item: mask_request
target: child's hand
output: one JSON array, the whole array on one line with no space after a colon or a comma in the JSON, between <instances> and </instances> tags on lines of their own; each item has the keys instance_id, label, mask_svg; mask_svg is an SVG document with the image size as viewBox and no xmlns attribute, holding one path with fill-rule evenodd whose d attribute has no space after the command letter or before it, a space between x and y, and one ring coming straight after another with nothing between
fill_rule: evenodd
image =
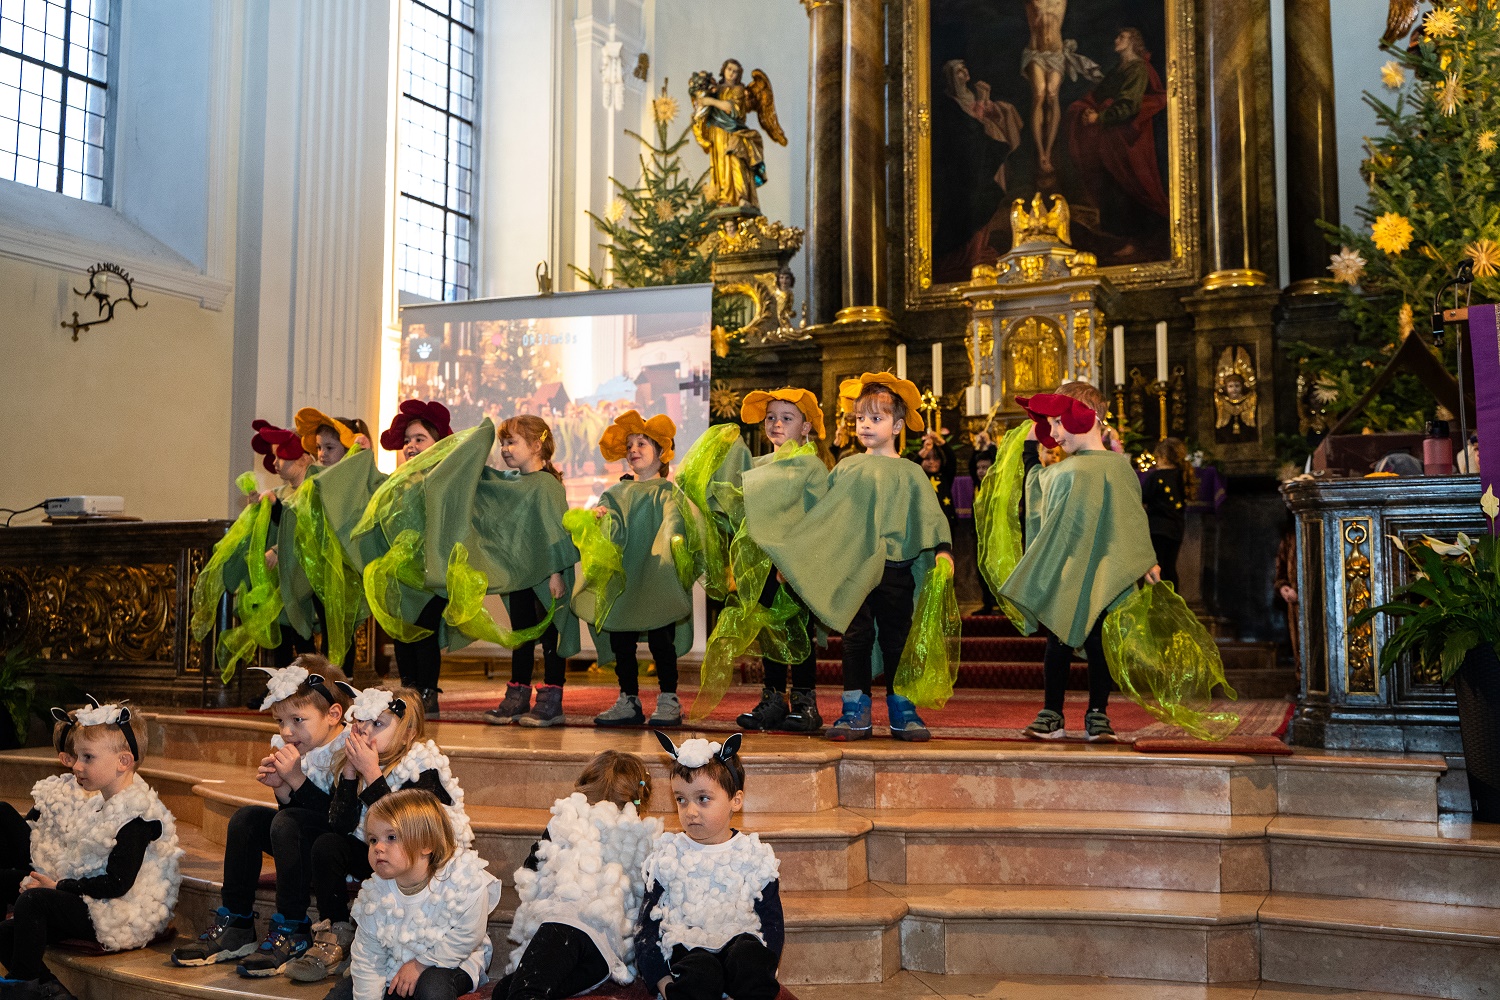
<instances>
[{"instance_id":1,"label":"child's hand","mask_svg":"<svg viewBox=\"0 0 1500 1000\"><path fill-rule=\"evenodd\" d=\"M38 888L55 889L58 881L47 875L33 870L28 877L31 888Z\"/></svg>"},{"instance_id":2,"label":"child's hand","mask_svg":"<svg viewBox=\"0 0 1500 1000\"><path fill-rule=\"evenodd\" d=\"M300 752L293 746L288 744L274 750L269 759L275 772L285 786L294 790L300 786L305 778L300 766Z\"/></svg>"},{"instance_id":3,"label":"child's hand","mask_svg":"<svg viewBox=\"0 0 1500 1000\"><path fill-rule=\"evenodd\" d=\"M427 967L415 959L411 959L402 965L390 982L389 992L404 997L409 997L414 994L418 980Z\"/></svg>"},{"instance_id":4,"label":"child's hand","mask_svg":"<svg viewBox=\"0 0 1500 1000\"><path fill-rule=\"evenodd\" d=\"M277 547L273 546L265 550L265 561L268 568L276 568L278 561L278 556Z\"/></svg>"},{"instance_id":5,"label":"child's hand","mask_svg":"<svg viewBox=\"0 0 1500 1000\"><path fill-rule=\"evenodd\" d=\"M285 783L275 769L270 758L266 758L257 768L256 780L269 788L275 789L285 787Z\"/></svg>"},{"instance_id":6,"label":"child's hand","mask_svg":"<svg viewBox=\"0 0 1500 1000\"><path fill-rule=\"evenodd\" d=\"M936 554L936 559L948 562L950 570L954 568L955 564L951 553L947 552L940 552Z\"/></svg>"},{"instance_id":7,"label":"child's hand","mask_svg":"<svg viewBox=\"0 0 1500 1000\"><path fill-rule=\"evenodd\" d=\"M596 520L601 519L606 516L607 512L602 506L597 506L591 509Z\"/></svg>"},{"instance_id":8,"label":"child's hand","mask_svg":"<svg viewBox=\"0 0 1500 1000\"><path fill-rule=\"evenodd\" d=\"M1153 585L1161 582L1162 578L1160 565L1154 565L1145 575L1145 580L1148 585Z\"/></svg>"},{"instance_id":9,"label":"child's hand","mask_svg":"<svg viewBox=\"0 0 1500 1000\"><path fill-rule=\"evenodd\" d=\"M549 591L554 599L560 600L564 598L566 592L563 577L561 573L553 573L549 579Z\"/></svg>"},{"instance_id":10,"label":"child's hand","mask_svg":"<svg viewBox=\"0 0 1500 1000\"><path fill-rule=\"evenodd\" d=\"M351 764L356 772L368 785L381 777L381 771L378 755L371 741L352 730L346 738L345 745L346 761Z\"/></svg>"},{"instance_id":11,"label":"child's hand","mask_svg":"<svg viewBox=\"0 0 1500 1000\"><path fill-rule=\"evenodd\" d=\"M1035 421L1032 421L1030 428L1024 440L1027 441L1038 441L1037 432L1037 425Z\"/></svg>"}]
</instances>

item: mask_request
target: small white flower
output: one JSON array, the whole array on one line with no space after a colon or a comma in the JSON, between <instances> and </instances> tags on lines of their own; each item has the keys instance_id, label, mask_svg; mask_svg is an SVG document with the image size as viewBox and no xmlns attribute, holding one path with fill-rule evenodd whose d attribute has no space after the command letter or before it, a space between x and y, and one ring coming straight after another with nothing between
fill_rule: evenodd
<instances>
[{"instance_id":1,"label":"small white flower","mask_svg":"<svg viewBox=\"0 0 1500 1000\"><path fill-rule=\"evenodd\" d=\"M310 675L306 667L296 664L283 668L253 667L268 674L267 693L259 708L263 711L267 711L274 705L292 696Z\"/></svg>"},{"instance_id":2,"label":"small white flower","mask_svg":"<svg viewBox=\"0 0 1500 1000\"><path fill-rule=\"evenodd\" d=\"M722 748L722 744L699 738L686 740L678 747L676 759L683 766L689 768L697 768L705 766Z\"/></svg>"}]
</instances>

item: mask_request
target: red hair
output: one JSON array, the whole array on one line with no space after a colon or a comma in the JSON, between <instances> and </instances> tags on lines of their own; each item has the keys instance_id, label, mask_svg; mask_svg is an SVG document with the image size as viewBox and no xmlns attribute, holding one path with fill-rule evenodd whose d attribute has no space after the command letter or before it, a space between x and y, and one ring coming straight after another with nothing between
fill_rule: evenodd
<instances>
[{"instance_id":1,"label":"red hair","mask_svg":"<svg viewBox=\"0 0 1500 1000\"><path fill-rule=\"evenodd\" d=\"M543 460L543 470L553 474L561 483L563 476L551 461L555 451L555 437L549 426L541 417L526 414L509 418L502 422L497 432L499 438L509 437L522 439L538 451Z\"/></svg>"}]
</instances>

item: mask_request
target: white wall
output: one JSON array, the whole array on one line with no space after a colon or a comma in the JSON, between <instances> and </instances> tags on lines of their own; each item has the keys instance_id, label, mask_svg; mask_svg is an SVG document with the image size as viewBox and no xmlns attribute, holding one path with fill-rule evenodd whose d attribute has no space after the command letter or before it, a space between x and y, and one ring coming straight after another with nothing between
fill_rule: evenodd
<instances>
[{"instance_id":1,"label":"white wall","mask_svg":"<svg viewBox=\"0 0 1500 1000\"><path fill-rule=\"evenodd\" d=\"M1368 187L1360 173L1360 164L1365 155L1365 137L1381 134L1374 112L1363 100L1363 92L1369 91L1388 101L1394 94L1380 82L1380 67L1392 57L1379 49L1378 44L1385 27L1388 5L1386 0L1332 0L1332 23L1335 94L1335 118L1338 147L1340 217L1342 223L1358 228L1361 224L1355 212L1356 207L1367 203Z\"/></svg>"}]
</instances>

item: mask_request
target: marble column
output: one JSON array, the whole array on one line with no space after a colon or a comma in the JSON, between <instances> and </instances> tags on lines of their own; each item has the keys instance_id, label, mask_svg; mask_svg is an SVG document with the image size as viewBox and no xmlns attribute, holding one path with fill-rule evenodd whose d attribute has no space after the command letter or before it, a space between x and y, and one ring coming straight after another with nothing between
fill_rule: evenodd
<instances>
[{"instance_id":1,"label":"marble column","mask_svg":"<svg viewBox=\"0 0 1500 1000\"><path fill-rule=\"evenodd\" d=\"M1277 267L1276 206L1271 102L1269 0L1243 0L1235 3L1202 3L1201 38L1202 91L1200 137L1203 165L1202 194L1205 234L1205 290L1265 285Z\"/></svg>"},{"instance_id":2,"label":"marble column","mask_svg":"<svg viewBox=\"0 0 1500 1000\"><path fill-rule=\"evenodd\" d=\"M841 143L843 112L843 76L844 0L803 0L809 19L809 73L808 90L807 227L805 251L809 274L806 296L810 324L832 323L842 303L841 245L842 241L842 176Z\"/></svg>"},{"instance_id":3,"label":"marble column","mask_svg":"<svg viewBox=\"0 0 1500 1000\"><path fill-rule=\"evenodd\" d=\"M1317 224L1321 221L1338 223L1339 210L1330 6L1329 0L1301 0L1286 5L1285 18L1286 81L1286 134L1287 215L1290 294L1313 294L1337 292L1340 286L1330 278L1327 268L1331 251L1327 237Z\"/></svg>"},{"instance_id":4,"label":"marble column","mask_svg":"<svg viewBox=\"0 0 1500 1000\"><path fill-rule=\"evenodd\" d=\"M842 307L837 314L838 322L892 321L887 307L886 240L885 62L884 7L882 0L844 0L842 99L843 103L842 170Z\"/></svg>"}]
</instances>

